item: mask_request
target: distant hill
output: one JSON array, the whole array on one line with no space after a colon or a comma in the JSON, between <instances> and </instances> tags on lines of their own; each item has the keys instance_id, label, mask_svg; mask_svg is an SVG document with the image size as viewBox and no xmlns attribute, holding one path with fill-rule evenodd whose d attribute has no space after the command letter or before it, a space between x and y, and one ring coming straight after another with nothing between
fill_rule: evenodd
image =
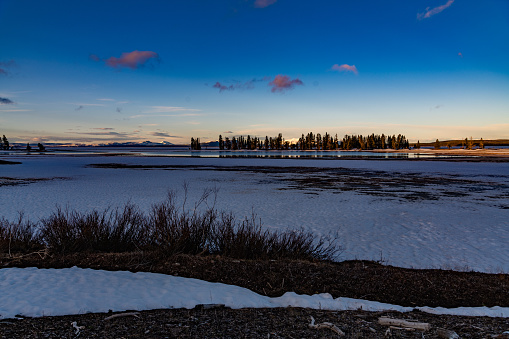
<instances>
[{"instance_id":1,"label":"distant hill","mask_svg":"<svg viewBox=\"0 0 509 339\"><path fill-rule=\"evenodd\" d=\"M509 146L509 139L503 139L485 140L483 139L484 146ZM461 140L439 140L440 146L443 147L451 146L452 147L464 146L465 142L465 138ZM431 142L425 143L421 142L420 145L424 147L435 146L435 142ZM472 139L474 146L478 146L480 143L480 139ZM411 143L412 148L417 143Z\"/></svg>"}]
</instances>

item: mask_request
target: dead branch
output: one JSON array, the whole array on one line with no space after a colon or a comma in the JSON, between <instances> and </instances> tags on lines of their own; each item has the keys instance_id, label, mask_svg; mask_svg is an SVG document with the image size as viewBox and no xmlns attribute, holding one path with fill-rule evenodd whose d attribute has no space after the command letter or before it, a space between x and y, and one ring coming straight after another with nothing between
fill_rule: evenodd
<instances>
[{"instance_id":1,"label":"dead branch","mask_svg":"<svg viewBox=\"0 0 509 339\"><path fill-rule=\"evenodd\" d=\"M410 328L423 331L427 331L431 328L429 323L421 323L413 321L409 321L401 319L390 318L386 317L380 317L378 321L380 325L385 326L393 326L405 328Z\"/></svg>"},{"instance_id":2,"label":"dead branch","mask_svg":"<svg viewBox=\"0 0 509 339\"><path fill-rule=\"evenodd\" d=\"M124 313L116 314L109 316L103 320L106 321L111 320L117 318L123 317L127 317L132 316L138 318L140 317L140 313L138 312L127 312L129 313Z\"/></svg>"},{"instance_id":3,"label":"dead branch","mask_svg":"<svg viewBox=\"0 0 509 339\"><path fill-rule=\"evenodd\" d=\"M315 320L311 315L311 322L309 325L310 328L317 329L329 329L341 336L345 336L345 334L343 331L333 324L329 322L325 322L315 325Z\"/></svg>"}]
</instances>

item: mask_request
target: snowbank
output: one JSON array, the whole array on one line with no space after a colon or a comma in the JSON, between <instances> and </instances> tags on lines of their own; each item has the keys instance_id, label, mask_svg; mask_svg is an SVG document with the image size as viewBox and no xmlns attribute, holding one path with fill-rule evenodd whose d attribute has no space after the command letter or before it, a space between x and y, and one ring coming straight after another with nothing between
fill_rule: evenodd
<instances>
[{"instance_id":1,"label":"snowbank","mask_svg":"<svg viewBox=\"0 0 509 339\"><path fill-rule=\"evenodd\" d=\"M0 319L12 318L18 315L33 317L62 315L131 310L145 310L167 308L192 308L199 304L223 304L234 309L243 308L298 307L331 310L358 310L377 311L392 310L402 312L410 312L413 308L348 298L334 298L329 294L321 294L310 296L289 292L280 297L274 298L263 296L241 287L192 279L145 272L108 271L76 268L62 269L12 268L0 269ZM437 314L450 314L476 316L509 317L509 308L495 307L462 308L452 309L420 307L421 311Z\"/></svg>"}]
</instances>

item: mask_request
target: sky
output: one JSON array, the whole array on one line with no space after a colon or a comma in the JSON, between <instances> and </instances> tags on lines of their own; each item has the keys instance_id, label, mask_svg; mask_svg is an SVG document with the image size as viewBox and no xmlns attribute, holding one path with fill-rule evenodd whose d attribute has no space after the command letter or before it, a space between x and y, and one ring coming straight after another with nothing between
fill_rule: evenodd
<instances>
[{"instance_id":1,"label":"sky","mask_svg":"<svg viewBox=\"0 0 509 339\"><path fill-rule=\"evenodd\" d=\"M280 133L289 141L309 132L342 136L346 134L404 134L411 142L472 138L496 139L509 137L509 0L476 1L472 0L260 0L76 1L0 0L0 135L5 134L10 142L90 144L146 141L184 144L196 136L203 142L217 140L219 136L274 136Z\"/></svg>"}]
</instances>

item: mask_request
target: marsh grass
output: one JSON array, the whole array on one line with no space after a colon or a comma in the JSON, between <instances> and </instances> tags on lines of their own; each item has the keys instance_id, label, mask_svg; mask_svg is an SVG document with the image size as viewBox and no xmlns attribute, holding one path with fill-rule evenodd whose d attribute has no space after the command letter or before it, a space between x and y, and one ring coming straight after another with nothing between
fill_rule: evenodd
<instances>
[{"instance_id":1,"label":"marsh grass","mask_svg":"<svg viewBox=\"0 0 509 339\"><path fill-rule=\"evenodd\" d=\"M315 237L312 233L302 230L271 231L263 227L254 214L250 217L239 220L231 213L217 210L215 206L216 190L206 190L201 198L190 208L186 208L187 194L186 190L183 204L179 206L174 193L170 193L165 201L153 205L148 213L142 212L136 205L129 203L122 208L85 212L58 208L48 217L35 224L25 220L21 214L17 222L11 223L4 219L0 220L0 251L4 253L11 252L25 253L46 248L53 254L66 254L87 252L114 253L140 251L153 251L164 257L179 254L202 255L214 254L240 259L274 259L333 260L340 249L336 238Z\"/></svg>"}]
</instances>

